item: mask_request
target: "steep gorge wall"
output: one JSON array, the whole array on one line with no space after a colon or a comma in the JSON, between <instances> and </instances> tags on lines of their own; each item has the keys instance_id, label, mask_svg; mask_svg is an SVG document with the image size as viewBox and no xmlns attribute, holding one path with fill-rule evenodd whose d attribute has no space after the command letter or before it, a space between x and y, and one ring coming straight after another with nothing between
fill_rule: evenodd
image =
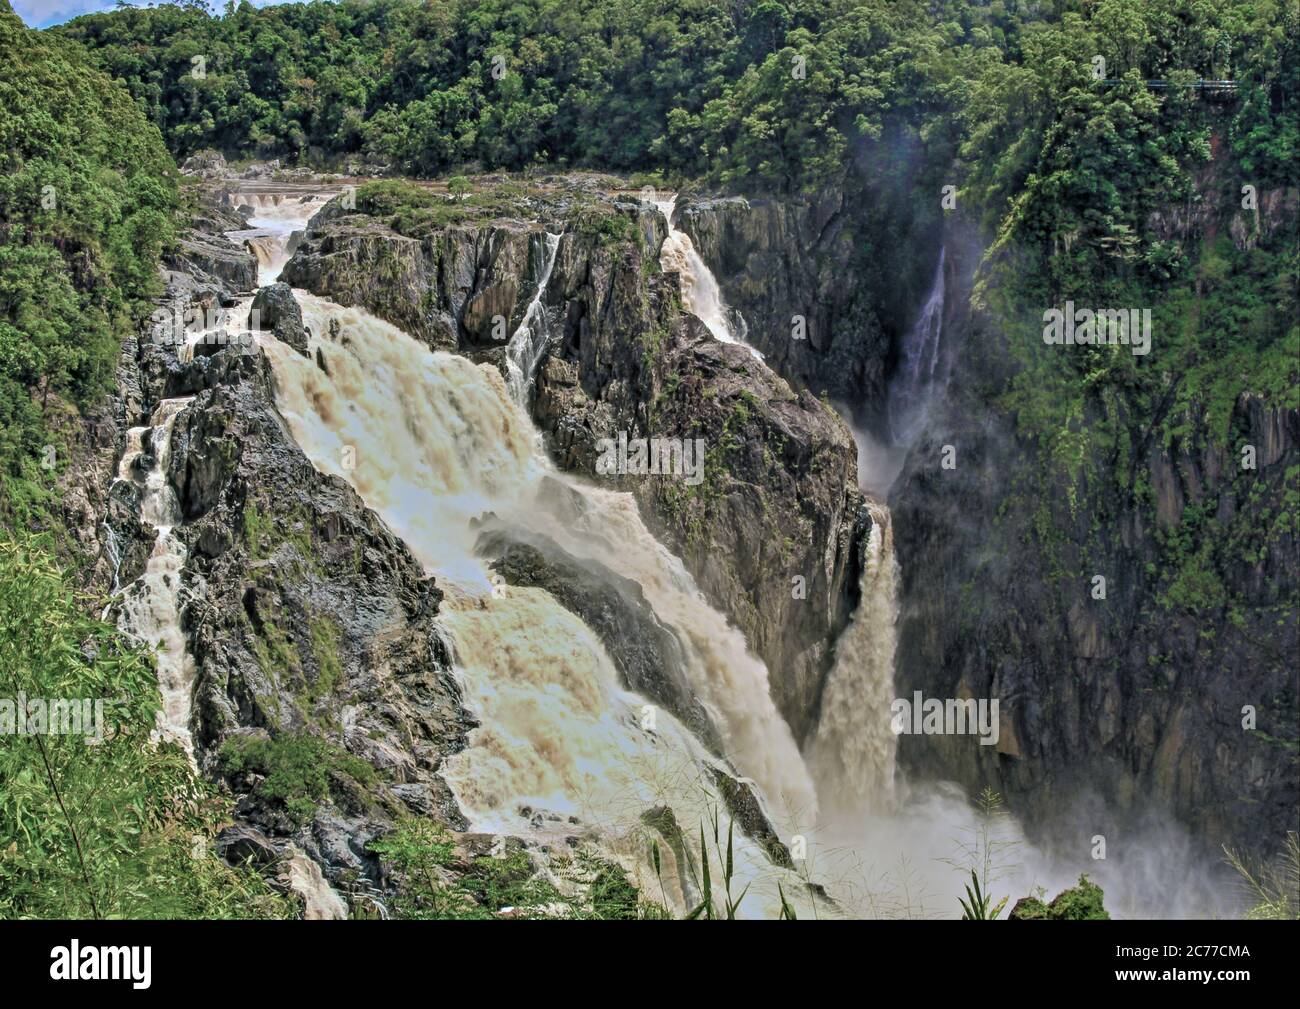
<instances>
[{"instance_id":1,"label":"steep gorge wall","mask_svg":"<svg viewBox=\"0 0 1300 1009\"><path fill-rule=\"evenodd\" d=\"M1076 477L1061 476L996 401L1014 373L998 321L970 310L972 280L983 253L974 229L955 216L935 239L948 249L943 347L952 384L889 496L903 581L895 683L898 696L1000 698L1001 732L997 746L981 746L972 736L902 736L899 762L914 778L957 780L973 793L988 785L1002 792L1038 832L1082 853L1097 833L1130 840L1140 824L1173 814L1208 849L1226 841L1272 855L1295 822L1300 793L1297 594L1296 514L1300 432L1297 412L1244 392L1232 408L1230 445L1212 438L1203 401L1179 418L1156 417L1134 431L1132 459L1093 455ZM679 217L770 363L793 380L857 406L865 422L878 428L907 316L885 310L882 292L871 278L809 269L834 233L872 228L870 217L810 203L730 199L683 201ZM1282 240L1296 225L1295 191L1262 191L1259 214L1243 213L1220 193L1223 181L1207 170L1196 179L1202 197L1149 222L1160 237L1191 243L1216 233L1230 235L1239 248ZM1169 602L1161 543L1178 535L1194 554L1207 536L1233 543L1207 563L1228 602L1195 612ZM834 326L815 326L806 345L789 339L789 313L814 303L809 318L844 319L843 305L864 306L856 317L871 320L851 336ZM1183 435L1165 446L1146 425L1179 420ZM1242 471L1238 449L1249 443L1258 451L1258 471ZM1092 599L1093 575L1107 577L1107 599ZM957 449L956 469L941 468L943 446ZM930 264L899 284L915 293ZM1246 705L1255 711L1255 728L1243 728ZM1146 482L1149 503L1129 492ZM925 296L913 294L913 315Z\"/></svg>"},{"instance_id":2,"label":"steep gorge wall","mask_svg":"<svg viewBox=\"0 0 1300 1009\"><path fill-rule=\"evenodd\" d=\"M918 688L928 696L999 697L1003 730L995 748L943 736L904 736L899 758L914 773L998 788L1060 842L1082 852L1096 833L1127 841L1166 815L1176 818L1212 854L1222 842L1271 856L1295 828L1300 792L1300 625L1300 568L1295 523L1300 496L1300 411L1244 388L1231 403L1226 438L1212 427L1209 389L1178 408L1171 392L1153 416L1123 416L1131 447L1125 455L1094 450L1072 474L1045 456L1041 444L1016 434L1014 416L989 407L1012 373L1002 328L986 313L975 313L958 341L950 395L891 493L905 582L897 674L900 694ZM1194 246L1207 235L1230 234L1238 248L1294 240L1296 195L1279 190L1262 193L1258 216L1221 197L1231 181L1211 168L1200 173L1194 212L1178 208L1148 224L1162 239ZM942 445L954 445L960 461L952 471L939 466ZM1242 448L1255 448L1257 469L1242 467ZM1095 407L1081 425L1109 422ZM1095 598L1097 575L1105 578L1105 599Z\"/></svg>"},{"instance_id":3,"label":"steep gorge wall","mask_svg":"<svg viewBox=\"0 0 1300 1009\"><path fill-rule=\"evenodd\" d=\"M744 321L748 341L763 353L768 364L795 386L827 396L873 430L883 425L887 387L897 351L897 337L924 298L942 234L937 197L933 207L920 206L884 184L874 188L832 188L809 198L683 196L678 202L676 221L716 276L727 303Z\"/></svg>"}]
</instances>

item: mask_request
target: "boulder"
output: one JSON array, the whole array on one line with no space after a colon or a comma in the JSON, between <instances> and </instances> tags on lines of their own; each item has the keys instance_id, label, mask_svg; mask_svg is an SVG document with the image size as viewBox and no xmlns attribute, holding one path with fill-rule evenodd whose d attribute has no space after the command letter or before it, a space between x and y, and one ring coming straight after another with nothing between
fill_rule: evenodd
<instances>
[{"instance_id":1,"label":"boulder","mask_svg":"<svg viewBox=\"0 0 1300 1009\"><path fill-rule=\"evenodd\" d=\"M304 356L308 356L308 339L301 310L288 283L278 282L261 288L252 303L253 318L259 330L271 332L276 338Z\"/></svg>"}]
</instances>

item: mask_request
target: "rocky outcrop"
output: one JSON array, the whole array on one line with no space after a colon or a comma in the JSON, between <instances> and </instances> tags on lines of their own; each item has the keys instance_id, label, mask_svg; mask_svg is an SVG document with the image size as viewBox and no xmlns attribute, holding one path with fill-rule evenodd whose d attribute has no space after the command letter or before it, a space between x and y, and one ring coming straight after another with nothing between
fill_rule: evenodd
<instances>
[{"instance_id":1,"label":"rocky outcrop","mask_svg":"<svg viewBox=\"0 0 1300 1009\"><path fill-rule=\"evenodd\" d=\"M834 639L856 604L858 570L855 546L868 526L856 480L856 451L847 429L831 409L807 392L798 394L740 346L718 343L694 317L685 317L654 364L652 392L627 413L617 407L623 387L617 382L591 396L572 385L565 400L551 392L549 368L539 383L539 419L555 423L577 466L597 479L596 466L600 439L664 437L694 440L703 447L701 482L695 485L674 477L614 477L613 482L635 494L655 533L682 558L707 596L728 613L769 667L773 697L799 741L813 725ZM557 417L551 404L563 401L565 412Z\"/></svg>"},{"instance_id":2,"label":"rocky outcrop","mask_svg":"<svg viewBox=\"0 0 1300 1009\"><path fill-rule=\"evenodd\" d=\"M241 284L256 273L256 261L223 235L221 228L245 226L243 220L204 201L181 242L164 259L164 290L150 319L137 334L123 340L111 391L103 400L77 417L69 413L63 436L71 452L70 464L58 473L62 517L74 554L68 565L82 584L102 592L111 592L140 576L152 548L152 536L139 520L140 488L132 482L115 480L128 428L145 426L159 399L185 392L177 386L177 351L195 320L234 302L236 293L222 274L236 277Z\"/></svg>"},{"instance_id":3,"label":"rocky outcrop","mask_svg":"<svg viewBox=\"0 0 1300 1009\"><path fill-rule=\"evenodd\" d=\"M207 204L199 212L179 240L178 249L168 262L173 269L191 275L197 283L220 287L232 294L250 293L256 289L258 264L255 254L225 237L225 232L238 230L248 227L244 219L228 210Z\"/></svg>"},{"instance_id":4,"label":"rocky outcrop","mask_svg":"<svg viewBox=\"0 0 1300 1009\"><path fill-rule=\"evenodd\" d=\"M596 477L601 439L636 438L702 439L706 449L701 481L693 485L674 478L623 476L612 481L635 494L654 534L680 555L710 601L731 617L769 669L774 700L800 740L812 725L832 643L856 602L855 539L862 532L855 452L850 434L834 412L808 394L799 395L742 347L715 342L699 320L682 312L677 277L658 273L658 252L667 224L657 212L650 238L614 245L562 240L552 280L552 294L564 307L561 329L538 376L534 414L563 466Z\"/></svg>"},{"instance_id":5,"label":"rocky outcrop","mask_svg":"<svg viewBox=\"0 0 1300 1009\"><path fill-rule=\"evenodd\" d=\"M437 773L445 756L460 749L469 726L441 639L433 624L441 594L406 550L340 479L320 475L296 446L274 407L270 366L257 348L233 348L193 362L203 386L174 427L170 476L180 499L189 551L186 576L197 586L211 586L202 603L187 610L186 631L197 667L195 738L210 770L221 769L215 755L228 736L251 728L267 730L273 738L312 734L373 767L376 776L362 788L344 782L312 820L315 835L375 835L385 818L435 809L446 822L458 823L459 812ZM248 818L272 831L285 829L277 810L246 808ZM354 838L349 850L364 851L364 843ZM325 860L337 870L359 868Z\"/></svg>"},{"instance_id":6,"label":"rocky outcrop","mask_svg":"<svg viewBox=\"0 0 1300 1009\"><path fill-rule=\"evenodd\" d=\"M279 340L305 356L307 355L307 334L303 321L302 312L287 283L278 282L262 288L253 300L251 309L258 328L270 332Z\"/></svg>"},{"instance_id":7,"label":"rocky outcrop","mask_svg":"<svg viewBox=\"0 0 1300 1009\"><path fill-rule=\"evenodd\" d=\"M178 576L182 632L193 664L192 717L195 756L203 773L224 782L236 794L238 824L219 839L217 847L235 862L250 859L280 888L305 895L307 914L339 913L338 892L356 899L382 886L379 862L368 846L405 816L430 816L456 830L466 824L439 771L445 758L461 749L474 719L465 711L435 619L442 594L410 554L343 481L319 474L296 445L275 407L270 365L256 345L244 340L213 346L183 362L168 327L152 328L123 346L117 391L86 429L87 452L75 481L94 495L87 506L101 521L86 524L87 580L107 591L139 577L154 547L155 531L140 520L141 484L156 460L146 452L131 479L113 480L128 428L145 426L164 397L193 396L174 421L168 477L181 505L185 562ZM205 310L235 297L218 277L171 271L160 310ZM296 796L264 785L271 773L299 775L305 756L320 772L323 789ZM266 744L256 760L232 760L230 746L247 747L250 741ZM208 234L202 240L220 248L221 237ZM275 306L292 318L291 301Z\"/></svg>"},{"instance_id":8,"label":"rocky outcrop","mask_svg":"<svg viewBox=\"0 0 1300 1009\"><path fill-rule=\"evenodd\" d=\"M502 346L521 321L545 267L545 228L537 221L509 221L449 226L421 239L403 236L383 221L362 212L350 213L336 201L314 218L282 276L291 286L306 289L344 305L361 306L437 349L470 350Z\"/></svg>"},{"instance_id":9,"label":"rocky outcrop","mask_svg":"<svg viewBox=\"0 0 1300 1009\"><path fill-rule=\"evenodd\" d=\"M227 161L220 152L209 150L203 150L189 156L180 167L181 174L197 176L206 179L219 179L225 176L227 172Z\"/></svg>"}]
</instances>

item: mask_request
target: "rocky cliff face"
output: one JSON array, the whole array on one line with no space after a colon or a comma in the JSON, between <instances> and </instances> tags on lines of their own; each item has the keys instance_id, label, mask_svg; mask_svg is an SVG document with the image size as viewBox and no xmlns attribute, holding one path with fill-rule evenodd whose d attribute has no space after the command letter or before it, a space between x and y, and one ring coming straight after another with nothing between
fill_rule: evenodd
<instances>
[{"instance_id":1,"label":"rocky cliff face","mask_svg":"<svg viewBox=\"0 0 1300 1009\"><path fill-rule=\"evenodd\" d=\"M175 590L187 665L188 723L198 767L235 794L237 821L218 841L225 857L252 862L303 897L305 915L326 917L377 906L392 881L369 845L410 815L450 826L465 872L487 851L487 840L463 832L467 824L439 771L473 727L436 622L442 592L344 481L318 473L297 446L276 408L272 367L250 333L196 347L192 357L181 353L170 325L174 313L231 306L257 268L253 256L211 228L241 229L243 222L210 212L174 259L156 325L123 347L117 396L85 426L79 463L68 469L70 527L90 558L85 579L107 590L130 586L145 573L159 536L142 515L150 471L160 462L150 442L125 479L113 480L130 428L147 427L164 401L176 412L164 474L180 505L174 532L183 545L179 569L161 576ZM416 242L364 221L354 233L329 213L307 237L294 267L298 281L337 298L333 285L353 276L357 249L370 249L380 280L343 289L342 297L411 323L428 341L492 360L503 353L478 321L500 313L517 322L542 270L548 220L460 229ZM576 360L552 360L591 382L595 395L575 423L594 417L636 430L677 349L666 344L656 371L642 346L648 329L699 344L702 334L677 312L676 283L650 269L663 218L630 204L613 240L597 228L574 228L557 254L550 316ZM506 582L544 587L599 634L625 681L682 717L716 753L719 743L708 715L677 673L677 639L658 622L635 584L567 557L554 543L512 541L488 522L480 546ZM852 479L851 442L821 405L768 376L775 434L802 442L779 460L784 465L827 467L822 483ZM843 540L821 544L820 592L848 585L856 495L822 488L801 507L829 509L807 534ZM728 808L781 865L790 860L748 785L718 769L717 785ZM255 298L263 328L300 353L305 347L299 310L287 285L276 283ZM700 571L713 564L706 584L741 607L747 583L697 546ZM425 276L451 279L428 290L383 280L389 253ZM718 386L728 404L754 383L733 360L739 378ZM688 518L664 506L665 526L684 538ZM487 257L460 274L447 264ZM575 826L571 849L586 843L583 828ZM802 669L813 680L816 655ZM654 809L646 822L662 830Z\"/></svg>"},{"instance_id":2,"label":"rocky cliff face","mask_svg":"<svg viewBox=\"0 0 1300 1009\"><path fill-rule=\"evenodd\" d=\"M988 785L1000 790L1039 832L1081 851L1096 832L1115 838L1144 819L1170 814L1191 826L1207 848L1225 841L1271 853L1294 823L1300 768L1296 735L1298 633L1295 530L1284 516L1295 511L1298 413L1244 393L1232 409L1232 446L1216 445L1201 407L1179 418L1184 434L1166 447L1147 434L1129 462L1099 457L1086 460L1080 480L1041 477L1053 469L993 401L1011 373L995 322L970 312L971 279L981 255L968 228L956 220L941 237L948 249L944 350L953 384L889 496L903 581L895 688L899 696L1001 698L1001 731L997 746L981 746L971 737L903 735L900 762L914 777L955 779L974 792ZM827 268L837 237L875 228L861 207L727 199L680 202L678 225L688 232L770 363L793 380L857 405L864 422L878 423L908 315L890 312L870 276L835 274ZM1295 192L1266 191L1253 213L1223 199L1211 170L1197 179L1205 199L1154 218L1148 227L1168 241L1226 232L1244 250L1294 227ZM1161 585L1163 546L1182 535L1186 552L1201 553L1226 602L1193 616ZM840 319L850 304L878 306L856 338L840 337L834 322L813 326L807 344L789 340L789 315L806 305L809 318ZM1242 470L1239 448L1256 448L1258 470ZM940 468L945 444L958 452L955 470ZM899 284L915 293L931 264ZM1148 483L1149 504L1120 488ZM1106 599L1093 598L1095 575L1106 576Z\"/></svg>"},{"instance_id":3,"label":"rocky cliff face","mask_svg":"<svg viewBox=\"0 0 1300 1009\"><path fill-rule=\"evenodd\" d=\"M341 480L320 475L298 449L275 408L270 365L255 344L245 339L200 348L192 361L181 362L175 343L146 333L123 348L118 394L90 430L103 434L79 476L105 502L93 527L100 548L91 580L105 588L128 585L140 576L154 547L155 531L139 519L144 472L112 483L113 462L123 451L126 428L146 425L163 399L193 396L174 422L168 476L180 502L185 559L178 578L181 628L193 664L192 717L194 752L202 771L228 784L238 797L239 823L219 840L229 858L248 858L307 895L308 917L346 911L325 885L362 897L382 885L382 869L367 844L404 815L431 814L455 828L465 824L438 770L446 757L462 748L473 719L464 711L441 637L433 625L442 594L407 551ZM328 791L306 812L266 785L266 771L230 761L230 743L240 740L304 749L323 770ZM218 277L176 270L171 273L163 307L208 308L234 298ZM252 255L208 231L200 241L239 278L256 267ZM190 250L184 246L176 268L190 267Z\"/></svg>"},{"instance_id":4,"label":"rocky cliff face","mask_svg":"<svg viewBox=\"0 0 1300 1009\"><path fill-rule=\"evenodd\" d=\"M1295 715L1300 698L1300 580L1294 519L1300 458L1300 411L1244 390L1230 406L1227 441L1212 432L1206 400L1175 408L1172 395L1133 435L1127 458L1093 454L1072 479L1012 431L1015 418L990 411L987 390L1001 387L1009 367L993 322L981 314L953 321L954 378L948 402L891 493L905 586L897 674L900 693L1002 698L1002 733L996 748L938 736L904 736L900 761L916 773L1000 788L1047 830L1072 832L1064 843L1083 845L1095 833L1124 837L1124 830L1168 813L1189 826L1207 849L1226 842L1270 855L1280 848L1300 800L1300 751ZM1295 228L1295 192L1265 191L1256 213L1225 200L1213 166L1200 173L1195 213L1174 209L1148 223L1163 239L1187 243L1225 231L1242 250ZM939 452L946 443L959 453L955 469L941 469ZM1157 424L1178 432L1165 444L1157 434ZM1254 469L1245 464L1244 447L1253 446Z\"/></svg>"},{"instance_id":5,"label":"rocky cliff face","mask_svg":"<svg viewBox=\"0 0 1300 1009\"><path fill-rule=\"evenodd\" d=\"M1244 395L1234 410L1234 430L1259 449L1259 471L1242 470L1237 450L1210 445L1202 417L1187 416L1188 435L1168 448L1148 442L1135 464L1151 473L1152 505L1135 504L1126 492L1062 478L1041 482L1027 474L1035 454L966 389L916 448L891 497L904 582L896 681L900 696L1000 698L1001 722L997 746L981 746L969 737L904 736L899 760L916 775L954 779L975 790L991 783L1042 827L1069 822L1067 843L1082 851L1094 833L1120 837L1149 813L1172 813L1205 840L1276 850L1294 820L1297 801L1296 685L1297 681L1295 530L1276 520L1300 459L1300 415ZM1172 534L1190 513L1213 519L1212 526L1195 519L1191 552L1202 553L1201 536L1234 540L1232 551L1204 550L1207 577L1222 580L1226 603L1193 614L1170 600L1156 534ZM946 444L958 451L956 469L942 469L939 455ZM1106 473L1115 460L1094 458L1087 468ZM991 337L975 320L972 341Z\"/></svg>"},{"instance_id":6,"label":"rocky cliff face","mask_svg":"<svg viewBox=\"0 0 1300 1009\"><path fill-rule=\"evenodd\" d=\"M806 199L684 197L678 201L675 224L690 236L698 252L716 276L728 305L744 319L748 340L761 351L770 365L796 387L823 393L873 428L882 421L887 383L896 358L896 334L906 328L923 297L940 230L937 213L919 212L912 201L874 191L850 191L836 188Z\"/></svg>"},{"instance_id":7,"label":"rocky cliff face","mask_svg":"<svg viewBox=\"0 0 1300 1009\"><path fill-rule=\"evenodd\" d=\"M833 411L807 393L798 394L743 349L711 340L699 321L681 311L677 276L661 274L657 256L668 227L661 213L628 198L579 196L564 188L526 207L531 219L459 222L410 238L362 207L350 214L334 208L315 221L286 271L286 280L337 300L358 303L437 346L499 361L501 340L492 338L493 316L507 320L505 335L517 328L545 270L545 234L560 234L544 300L549 338L530 402L554 458L563 468L596 477L602 439L662 437L705 440L707 476L697 486L659 477L614 476L611 483L635 494L652 530L682 558L710 601L730 616L771 670L774 699L800 739L812 724L832 642L855 606L857 541L867 524L856 485L856 457L851 435Z\"/></svg>"}]
</instances>

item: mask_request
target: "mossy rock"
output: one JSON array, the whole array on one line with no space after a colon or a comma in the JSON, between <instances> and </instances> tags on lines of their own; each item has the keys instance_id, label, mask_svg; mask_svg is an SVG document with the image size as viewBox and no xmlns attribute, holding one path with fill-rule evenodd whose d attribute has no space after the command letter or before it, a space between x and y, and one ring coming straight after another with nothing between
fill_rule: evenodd
<instances>
[{"instance_id":1,"label":"mossy rock","mask_svg":"<svg viewBox=\"0 0 1300 1009\"><path fill-rule=\"evenodd\" d=\"M1081 875L1076 886L1062 891L1048 904L1035 897L1026 897L1019 900L1008 915L1008 920L1109 920L1110 916L1103 904L1104 895L1101 888L1087 879L1086 875Z\"/></svg>"}]
</instances>

